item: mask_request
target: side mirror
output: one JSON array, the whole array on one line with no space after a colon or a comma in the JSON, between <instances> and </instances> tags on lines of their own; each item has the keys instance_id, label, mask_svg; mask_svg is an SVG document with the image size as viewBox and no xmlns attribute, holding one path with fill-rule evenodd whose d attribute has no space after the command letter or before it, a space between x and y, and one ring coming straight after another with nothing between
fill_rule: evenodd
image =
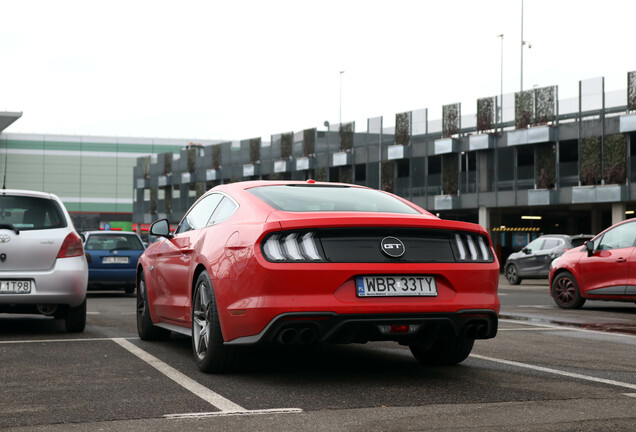
<instances>
[{"instance_id":1,"label":"side mirror","mask_svg":"<svg viewBox=\"0 0 636 432\"><path fill-rule=\"evenodd\" d=\"M83 233L79 234L79 235L83 244L84 243L86 242L86 238L84 234Z\"/></svg>"},{"instance_id":2,"label":"side mirror","mask_svg":"<svg viewBox=\"0 0 636 432\"><path fill-rule=\"evenodd\" d=\"M586 241L585 244L585 249L586 247L588 257L592 256L594 252L594 243L591 241Z\"/></svg>"},{"instance_id":3,"label":"side mirror","mask_svg":"<svg viewBox=\"0 0 636 432\"><path fill-rule=\"evenodd\" d=\"M531 252L531 250L525 247L521 250L521 251L526 254L530 254Z\"/></svg>"},{"instance_id":4,"label":"side mirror","mask_svg":"<svg viewBox=\"0 0 636 432\"><path fill-rule=\"evenodd\" d=\"M170 233L170 227L168 219L161 219L152 223L149 231L150 235L158 236L168 238L174 237Z\"/></svg>"}]
</instances>

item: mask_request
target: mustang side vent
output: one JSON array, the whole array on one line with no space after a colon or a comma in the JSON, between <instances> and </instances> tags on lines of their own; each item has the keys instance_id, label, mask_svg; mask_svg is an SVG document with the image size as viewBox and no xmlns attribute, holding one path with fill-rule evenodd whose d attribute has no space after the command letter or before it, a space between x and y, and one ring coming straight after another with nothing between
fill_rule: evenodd
<instances>
[{"instance_id":1,"label":"mustang side vent","mask_svg":"<svg viewBox=\"0 0 636 432\"><path fill-rule=\"evenodd\" d=\"M491 262L493 258L491 251L486 241L482 235L470 233L455 233L455 243L458 256L458 261L463 262Z\"/></svg>"},{"instance_id":2,"label":"mustang side vent","mask_svg":"<svg viewBox=\"0 0 636 432\"><path fill-rule=\"evenodd\" d=\"M264 257L269 261L276 262L322 262L324 260L318 251L314 237L316 233L312 232L298 233L300 232L291 232L293 233L275 234L267 237L263 244L262 249Z\"/></svg>"}]
</instances>

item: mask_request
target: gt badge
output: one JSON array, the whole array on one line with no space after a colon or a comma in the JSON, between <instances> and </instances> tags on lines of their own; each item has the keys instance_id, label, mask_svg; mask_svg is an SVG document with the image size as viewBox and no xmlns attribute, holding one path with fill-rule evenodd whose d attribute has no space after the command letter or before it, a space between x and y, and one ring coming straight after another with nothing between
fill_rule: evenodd
<instances>
[{"instance_id":1,"label":"gt badge","mask_svg":"<svg viewBox=\"0 0 636 432\"><path fill-rule=\"evenodd\" d=\"M405 254L405 246L402 241L394 237L385 237L381 242L380 246L383 253L388 256L392 258L398 258Z\"/></svg>"}]
</instances>

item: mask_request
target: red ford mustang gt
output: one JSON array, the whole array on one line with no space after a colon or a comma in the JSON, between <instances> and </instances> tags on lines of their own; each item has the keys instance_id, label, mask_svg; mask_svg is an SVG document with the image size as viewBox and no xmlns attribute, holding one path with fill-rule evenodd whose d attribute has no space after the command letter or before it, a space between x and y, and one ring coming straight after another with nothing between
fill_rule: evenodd
<instances>
[{"instance_id":1,"label":"red ford mustang gt","mask_svg":"<svg viewBox=\"0 0 636 432\"><path fill-rule=\"evenodd\" d=\"M475 339L487 339L496 336L499 310L498 288L499 266L486 231L477 224L442 220L404 199L388 193L353 185L309 181L250 181L216 186L200 198L189 210L173 234L165 218L152 224L150 234L162 237L142 254L137 269L137 326L142 340L164 339L173 331L191 336L197 366L205 372L222 372L233 368L244 345L266 344L359 343L390 340L409 346L414 356L423 364L457 364L470 354Z\"/></svg>"}]
</instances>

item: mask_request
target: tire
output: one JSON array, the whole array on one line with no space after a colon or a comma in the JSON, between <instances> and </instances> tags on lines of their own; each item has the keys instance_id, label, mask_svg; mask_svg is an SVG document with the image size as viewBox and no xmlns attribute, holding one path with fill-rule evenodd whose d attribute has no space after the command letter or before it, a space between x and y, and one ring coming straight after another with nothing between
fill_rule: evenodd
<instances>
[{"instance_id":1,"label":"tire","mask_svg":"<svg viewBox=\"0 0 636 432\"><path fill-rule=\"evenodd\" d=\"M551 289L552 296L557 306L563 309L577 309L583 306L586 300L585 298L581 297L579 287L573 275L569 273L560 273L554 278Z\"/></svg>"},{"instance_id":2,"label":"tire","mask_svg":"<svg viewBox=\"0 0 636 432\"><path fill-rule=\"evenodd\" d=\"M136 306L137 328L140 339L145 341L164 340L169 338L171 331L155 326L152 321L150 314L145 279L142 271L138 278L138 286L136 300Z\"/></svg>"},{"instance_id":3,"label":"tire","mask_svg":"<svg viewBox=\"0 0 636 432\"><path fill-rule=\"evenodd\" d=\"M410 350L416 359L421 363L427 365L455 365L465 360L471 353L474 343L474 339L470 339L461 337L454 337L447 339L443 339L437 340L431 344L426 341L417 341L409 345Z\"/></svg>"},{"instance_id":4,"label":"tire","mask_svg":"<svg viewBox=\"0 0 636 432\"><path fill-rule=\"evenodd\" d=\"M519 277L518 270L517 266L514 264L509 264L506 268L505 272L505 276L508 282L512 285L518 285L521 283L522 279Z\"/></svg>"},{"instance_id":5,"label":"tire","mask_svg":"<svg viewBox=\"0 0 636 432\"><path fill-rule=\"evenodd\" d=\"M64 318L65 322L65 328L67 332L76 333L83 332L85 328L86 322L86 313L87 309L86 302L86 297L83 302L79 306L75 307L69 307L67 310Z\"/></svg>"},{"instance_id":6,"label":"tire","mask_svg":"<svg viewBox=\"0 0 636 432\"><path fill-rule=\"evenodd\" d=\"M204 271L198 278L195 286L192 307L192 344L193 352L198 368L205 373L219 373L228 372L234 369L238 361L238 352L236 347L224 345L220 324L216 300L209 275Z\"/></svg>"}]
</instances>

